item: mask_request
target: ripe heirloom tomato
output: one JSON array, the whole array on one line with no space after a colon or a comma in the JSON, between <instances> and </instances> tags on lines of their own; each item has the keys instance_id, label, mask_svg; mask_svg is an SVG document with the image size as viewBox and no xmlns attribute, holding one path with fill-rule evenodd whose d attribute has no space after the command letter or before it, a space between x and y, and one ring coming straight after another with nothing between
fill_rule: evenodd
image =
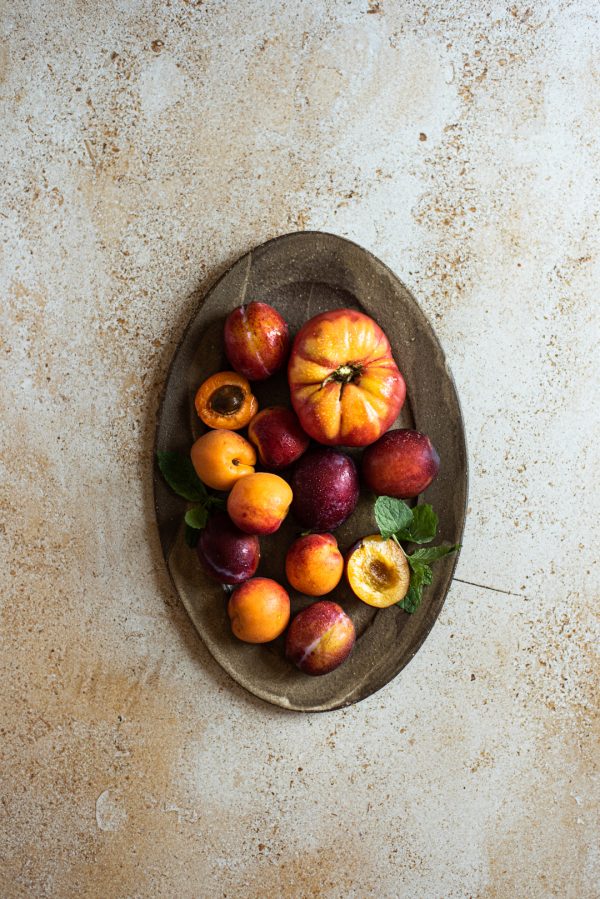
<instances>
[{"instance_id":1,"label":"ripe heirloom tomato","mask_svg":"<svg viewBox=\"0 0 600 899\"><path fill-rule=\"evenodd\" d=\"M320 314L307 322L296 335L288 367L288 375L292 404L304 430L318 442L328 445L363 446L373 443L390 427L403 405L406 393L405 382L393 358L389 341L377 323L365 314L351 309L339 309Z\"/></svg>"}]
</instances>

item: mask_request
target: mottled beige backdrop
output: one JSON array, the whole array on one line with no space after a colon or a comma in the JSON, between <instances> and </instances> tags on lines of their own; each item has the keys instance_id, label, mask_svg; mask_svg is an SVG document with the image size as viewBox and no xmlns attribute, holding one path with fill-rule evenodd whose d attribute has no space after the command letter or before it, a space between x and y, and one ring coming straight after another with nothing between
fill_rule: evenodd
<instances>
[{"instance_id":1,"label":"mottled beige backdrop","mask_svg":"<svg viewBox=\"0 0 600 899\"><path fill-rule=\"evenodd\" d=\"M598 493L600 17L596 0L505 2L489 0L333 0L329 2L4 0L0 4L1 199L0 212L0 568L3 630L0 813L0 894L4 897L86 897L406 899L591 899L598 896L597 717ZM170 357L205 288L238 254L282 232L311 228L346 235L380 256L415 292L444 345L463 402L470 451L471 495L464 549L444 611L421 652L395 681L359 706L318 717L285 713L246 695L215 665L192 628L166 577L153 518L150 463L156 410Z\"/></svg>"}]
</instances>

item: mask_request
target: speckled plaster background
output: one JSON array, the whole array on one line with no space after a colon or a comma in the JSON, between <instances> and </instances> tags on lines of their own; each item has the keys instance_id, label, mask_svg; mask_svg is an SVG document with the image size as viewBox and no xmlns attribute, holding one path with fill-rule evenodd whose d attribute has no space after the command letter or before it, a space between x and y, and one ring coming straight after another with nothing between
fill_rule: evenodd
<instances>
[{"instance_id":1,"label":"speckled plaster background","mask_svg":"<svg viewBox=\"0 0 600 899\"><path fill-rule=\"evenodd\" d=\"M0 18L1 179L1 401L2 769L0 791L0 892L3 897L465 897L598 897L598 727L598 486L600 17L596 0L508 3L487 0L278 2L4 1ZM468 524L457 575L443 612L421 652L396 681L360 705L322 716L300 716L267 706L239 690L209 658L167 581L153 518L150 470L156 410L170 357L203 291L231 261L257 243L288 230L332 230L373 250L413 288L445 347L464 404L472 477Z\"/></svg>"}]
</instances>

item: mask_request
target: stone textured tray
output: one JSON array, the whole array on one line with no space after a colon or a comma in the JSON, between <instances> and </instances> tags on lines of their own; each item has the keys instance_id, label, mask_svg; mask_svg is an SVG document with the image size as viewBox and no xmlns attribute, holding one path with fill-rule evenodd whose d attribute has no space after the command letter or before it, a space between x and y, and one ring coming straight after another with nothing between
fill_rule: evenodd
<instances>
[{"instance_id":1,"label":"stone textured tray","mask_svg":"<svg viewBox=\"0 0 600 899\"><path fill-rule=\"evenodd\" d=\"M156 449L188 452L192 442L204 429L192 406L198 384L211 373L230 367L224 354L222 335L225 315L241 303L259 299L276 307L289 322L293 334L309 317L329 309L348 306L360 308L377 320L390 339L395 357L407 383L407 400L396 425L414 427L429 434L441 457L440 473L423 498L434 505L440 519L439 541L461 541L467 498L467 462L463 423L455 387L437 338L411 293L381 261L357 245L337 236L316 231L288 234L259 246L239 259L212 288L185 333L172 361L157 426ZM426 589L421 607L412 617L396 607L378 611L358 601L342 583L329 597L339 602L354 620L358 639L351 657L334 672L314 679L297 671L284 658L283 638L261 647L242 643L230 633L224 588L205 577L194 553L184 544L182 522L186 504L169 490L155 467L155 504L161 543L171 578L194 624L215 660L242 686L264 700L289 709L305 711L333 710L364 699L394 678L418 651L438 616L450 584L456 560L454 555L435 564L433 584ZM290 515L278 533L261 540L262 556L258 573L285 583L284 552L301 529ZM364 491L354 515L335 532L342 552L360 536L377 531L372 513L373 497ZM260 404L289 403L285 373L254 387ZM310 601L290 590L293 615Z\"/></svg>"}]
</instances>

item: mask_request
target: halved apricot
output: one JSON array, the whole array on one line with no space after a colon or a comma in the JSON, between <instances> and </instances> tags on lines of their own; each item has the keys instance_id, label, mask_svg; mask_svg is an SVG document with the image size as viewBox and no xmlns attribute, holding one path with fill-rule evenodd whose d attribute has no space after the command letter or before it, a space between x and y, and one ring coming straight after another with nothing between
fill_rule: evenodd
<instances>
[{"instance_id":1,"label":"halved apricot","mask_svg":"<svg viewBox=\"0 0 600 899\"><path fill-rule=\"evenodd\" d=\"M238 430L246 426L258 410L258 403L251 391L250 385L246 378L233 371L223 371L213 375L203 382L195 395L195 406L197 413L201 419L208 427L219 429Z\"/></svg>"},{"instance_id":2,"label":"halved apricot","mask_svg":"<svg viewBox=\"0 0 600 899\"><path fill-rule=\"evenodd\" d=\"M401 601L407 594L410 582L410 568L405 554L397 542L391 538L387 539L378 534L363 537L351 548L346 557L346 574L349 585L357 597L367 604L379 608L385 608Z\"/></svg>"}]
</instances>

